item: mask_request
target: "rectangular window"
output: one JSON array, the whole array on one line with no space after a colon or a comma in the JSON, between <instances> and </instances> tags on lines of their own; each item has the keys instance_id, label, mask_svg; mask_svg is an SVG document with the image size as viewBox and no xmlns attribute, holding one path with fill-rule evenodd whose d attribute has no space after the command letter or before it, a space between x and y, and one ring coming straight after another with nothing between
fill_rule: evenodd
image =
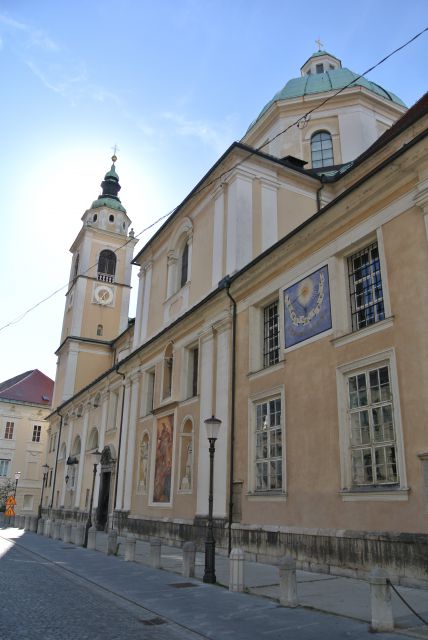
<instances>
[{"instance_id":1,"label":"rectangular window","mask_svg":"<svg viewBox=\"0 0 428 640\"><path fill-rule=\"evenodd\" d=\"M144 377L144 389L142 401L142 415L144 416L149 414L153 411L154 407L154 401L155 379L155 369L145 372Z\"/></svg>"},{"instance_id":2,"label":"rectangular window","mask_svg":"<svg viewBox=\"0 0 428 640\"><path fill-rule=\"evenodd\" d=\"M14 426L14 422L9 422L9 420L6 424L4 436L5 439L11 439L13 438Z\"/></svg>"},{"instance_id":3,"label":"rectangular window","mask_svg":"<svg viewBox=\"0 0 428 640\"><path fill-rule=\"evenodd\" d=\"M281 408L281 398L276 398L255 405L256 416L255 447L255 460L256 472L255 487L256 491L262 491L281 490L283 485L282 462L282 441Z\"/></svg>"},{"instance_id":4,"label":"rectangular window","mask_svg":"<svg viewBox=\"0 0 428 640\"><path fill-rule=\"evenodd\" d=\"M0 477L7 477L9 472L9 466L10 460L8 459L0 459Z\"/></svg>"},{"instance_id":5,"label":"rectangular window","mask_svg":"<svg viewBox=\"0 0 428 640\"><path fill-rule=\"evenodd\" d=\"M263 309L263 366L266 367L270 366L279 362L279 326L278 301L274 301Z\"/></svg>"},{"instance_id":6,"label":"rectangular window","mask_svg":"<svg viewBox=\"0 0 428 640\"><path fill-rule=\"evenodd\" d=\"M385 315L381 273L379 254L377 241L362 250L354 254L348 258L348 271L350 302L352 325L352 330L356 331L373 324L384 319Z\"/></svg>"},{"instance_id":7,"label":"rectangular window","mask_svg":"<svg viewBox=\"0 0 428 640\"><path fill-rule=\"evenodd\" d=\"M353 486L395 485L399 483L395 426L390 370L388 365L369 369L348 377L348 406L350 437L351 461L351 474Z\"/></svg>"},{"instance_id":8,"label":"rectangular window","mask_svg":"<svg viewBox=\"0 0 428 640\"><path fill-rule=\"evenodd\" d=\"M191 380L192 384L192 397L197 396L198 392L198 366L199 354L199 350L196 346L196 348L192 349L191 354L192 376Z\"/></svg>"},{"instance_id":9,"label":"rectangular window","mask_svg":"<svg viewBox=\"0 0 428 640\"><path fill-rule=\"evenodd\" d=\"M41 434L41 425L34 425L33 428L32 441L35 442L40 442Z\"/></svg>"}]
</instances>

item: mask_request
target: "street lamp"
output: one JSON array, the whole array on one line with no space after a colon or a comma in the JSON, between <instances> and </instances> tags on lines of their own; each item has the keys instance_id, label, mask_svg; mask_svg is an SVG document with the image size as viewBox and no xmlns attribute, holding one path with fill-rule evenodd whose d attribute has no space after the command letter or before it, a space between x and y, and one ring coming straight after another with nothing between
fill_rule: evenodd
<instances>
[{"instance_id":1,"label":"street lamp","mask_svg":"<svg viewBox=\"0 0 428 640\"><path fill-rule=\"evenodd\" d=\"M21 473L22 472L18 471L15 474L15 484L14 497L16 500L16 496L17 488Z\"/></svg>"},{"instance_id":2,"label":"street lamp","mask_svg":"<svg viewBox=\"0 0 428 640\"><path fill-rule=\"evenodd\" d=\"M41 466L44 470L43 475L42 486L41 497L39 506L38 511L38 519L40 519L42 514L42 505L43 499L44 489L46 485L47 478L50 467L46 464L45 464Z\"/></svg>"},{"instance_id":3,"label":"street lamp","mask_svg":"<svg viewBox=\"0 0 428 640\"><path fill-rule=\"evenodd\" d=\"M205 543L205 570L203 578L203 582L212 584L216 583L215 566L215 541L213 533L213 488L214 466L215 443L218 437L221 422L222 421L214 416L205 420L204 422L206 426L207 434L209 445L210 467L209 472L209 509L207 527L207 531Z\"/></svg>"},{"instance_id":4,"label":"street lamp","mask_svg":"<svg viewBox=\"0 0 428 640\"><path fill-rule=\"evenodd\" d=\"M93 465L93 475L91 495L90 502L88 517L85 528L84 547L87 547L88 539L88 534L89 530L92 525L92 513L94 493L96 475L97 471L97 467L99 462L99 459L103 453L97 450L92 452L92 455L96 457L96 460Z\"/></svg>"}]
</instances>

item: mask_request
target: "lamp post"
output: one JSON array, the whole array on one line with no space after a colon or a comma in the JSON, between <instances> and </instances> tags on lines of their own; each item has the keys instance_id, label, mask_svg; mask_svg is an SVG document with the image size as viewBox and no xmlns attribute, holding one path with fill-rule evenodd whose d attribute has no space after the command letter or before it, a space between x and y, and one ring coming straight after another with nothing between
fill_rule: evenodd
<instances>
[{"instance_id":1,"label":"lamp post","mask_svg":"<svg viewBox=\"0 0 428 640\"><path fill-rule=\"evenodd\" d=\"M94 493L96 475L97 471L97 467L99 462L99 459L102 455L100 451L97 450L92 452L92 455L96 457L96 460L93 465L93 472L92 487L90 501L89 511L85 529L84 545L82 546L87 547L88 539L88 534L89 530L92 525L92 513Z\"/></svg>"},{"instance_id":2,"label":"lamp post","mask_svg":"<svg viewBox=\"0 0 428 640\"><path fill-rule=\"evenodd\" d=\"M38 510L38 519L40 519L42 514L42 506L44 490L46 483L47 478L50 467L46 464L45 464L41 466L44 470L43 474L42 487L40 502Z\"/></svg>"},{"instance_id":3,"label":"lamp post","mask_svg":"<svg viewBox=\"0 0 428 640\"><path fill-rule=\"evenodd\" d=\"M14 497L16 500L16 496L17 488L21 473L22 472L18 471L15 474L14 479L15 477L15 484Z\"/></svg>"},{"instance_id":4,"label":"lamp post","mask_svg":"<svg viewBox=\"0 0 428 640\"><path fill-rule=\"evenodd\" d=\"M205 543L205 569L203 578L203 582L212 584L216 583L215 566L215 541L213 533L213 489L214 465L215 443L218 437L221 422L222 421L214 416L205 420L204 422L206 426L209 445L210 466L209 471L209 507L206 538Z\"/></svg>"}]
</instances>

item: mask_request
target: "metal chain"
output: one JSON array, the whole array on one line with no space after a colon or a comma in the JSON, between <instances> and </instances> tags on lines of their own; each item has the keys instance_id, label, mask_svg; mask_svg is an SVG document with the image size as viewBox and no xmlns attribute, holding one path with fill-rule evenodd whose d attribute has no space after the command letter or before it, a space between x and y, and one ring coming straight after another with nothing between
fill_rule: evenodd
<instances>
[{"instance_id":1,"label":"metal chain","mask_svg":"<svg viewBox=\"0 0 428 640\"><path fill-rule=\"evenodd\" d=\"M412 607L398 591L389 579L387 579L387 583L390 585L393 590L402 601L410 610L413 614L419 618L424 624L428 626L428 622L418 613L412 608Z\"/></svg>"}]
</instances>

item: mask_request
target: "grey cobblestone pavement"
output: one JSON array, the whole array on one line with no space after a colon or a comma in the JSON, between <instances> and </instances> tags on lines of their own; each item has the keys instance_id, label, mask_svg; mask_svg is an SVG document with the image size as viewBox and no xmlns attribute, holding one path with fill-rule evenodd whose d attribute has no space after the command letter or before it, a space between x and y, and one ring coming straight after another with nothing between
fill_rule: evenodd
<instances>
[{"instance_id":1,"label":"grey cobblestone pavement","mask_svg":"<svg viewBox=\"0 0 428 640\"><path fill-rule=\"evenodd\" d=\"M293 640L343 639L358 640L374 638L366 622L323 613L306 608L285 609L269 598L243 593L231 593L221 586L204 584L195 579L188 579L164 569L156 570L140 563L125 562L119 557L110 556L14 529L0 529L0 640L87 640L108 640L133 638L153 640L176 639L244 640L278 638ZM374 636L379 640L397 640L397 633L385 633Z\"/></svg>"}]
</instances>

